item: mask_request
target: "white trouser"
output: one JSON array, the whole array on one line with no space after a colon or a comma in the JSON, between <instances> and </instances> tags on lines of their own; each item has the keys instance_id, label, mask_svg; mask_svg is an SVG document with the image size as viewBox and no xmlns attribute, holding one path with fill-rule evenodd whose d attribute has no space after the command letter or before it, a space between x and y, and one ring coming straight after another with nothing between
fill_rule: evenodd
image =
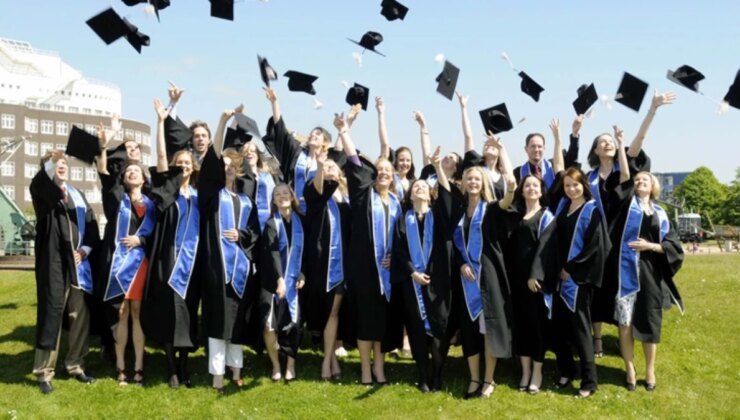
<instances>
[{"instance_id":1,"label":"white trouser","mask_svg":"<svg viewBox=\"0 0 740 420\"><path fill-rule=\"evenodd\" d=\"M209 355L209 373L212 375L224 375L226 366L242 369L243 365L243 350L241 344L232 344L230 340L217 339L208 337Z\"/></svg>"}]
</instances>

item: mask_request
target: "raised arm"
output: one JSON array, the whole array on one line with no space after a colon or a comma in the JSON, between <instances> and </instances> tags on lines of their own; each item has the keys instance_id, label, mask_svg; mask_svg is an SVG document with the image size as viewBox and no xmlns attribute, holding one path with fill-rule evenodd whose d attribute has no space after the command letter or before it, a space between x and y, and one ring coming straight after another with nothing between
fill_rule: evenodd
<instances>
[{"instance_id":1,"label":"raised arm","mask_svg":"<svg viewBox=\"0 0 740 420\"><path fill-rule=\"evenodd\" d=\"M460 104L462 119L462 125L464 140L464 152L473 151L475 148L475 144L468 114L467 105L468 97L463 95L459 92L455 92Z\"/></svg>"},{"instance_id":2,"label":"raised arm","mask_svg":"<svg viewBox=\"0 0 740 420\"><path fill-rule=\"evenodd\" d=\"M241 104L233 109L228 109L224 111L221 115L217 128L214 139L214 151L219 158L223 150L224 136L226 125L231 117L236 113L241 113L245 105Z\"/></svg>"},{"instance_id":3,"label":"raised arm","mask_svg":"<svg viewBox=\"0 0 740 420\"><path fill-rule=\"evenodd\" d=\"M614 137L617 143L618 160L620 168L620 184L625 182L630 179L630 170L627 157L627 153L624 146L624 132L617 125L613 126L614 132Z\"/></svg>"},{"instance_id":4,"label":"raised arm","mask_svg":"<svg viewBox=\"0 0 740 420\"><path fill-rule=\"evenodd\" d=\"M354 163L353 156L357 156L357 151L353 143L349 134L348 125L345 118L343 113L341 114L336 114L335 112L334 125L338 130L339 134L338 135L341 139L344 146L344 150L350 161Z\"/></svg>"},{"instance_id":5,"label":"raised arm","mask_svg":"<svg viewBox=\"0 0 740 420\"><path fill-rule=\"evenodd\" d=\"M316 160L317 164L317 168L316 173L313 179L313 184L316 191L319 195L323 194L324 174L324 164L327 158L326 153L321 153Z\"/></svg>"},{"instance_id":6,"label":"raised arm","mask_svg":"<svg viewBox=\"0 0 740 420\"><path fill-rule=\"evenodd\" d=\"M359 115L360 111L362 111L362 104L358 103L351 106L346 118L348 126L350 129Z\"/></svg>"},{"instance_id":7,"label":"raised arm","mask_svg":"<svg viewBox=\"0 0 740 420\"><path fill-rule=\"evenodd\" d=\"M386 123L385 116L385 109L384 102L382 97L375 97L376 104L376 108L378 115L378 123L380 146L380 156L386 159L390 159L390 145L388 140Z\"/></svg>"},{"instance_id":8,"label":"raised arm","mask_svg":"<svg viewBox=\"0 0 740 420\"><path fill-rule=\"evenodd\" d=\"M281 117L281 112L278 99L274 89L267 87L269 88L264 88L267 99L270 101L272 110L274 124L277 124Z\"/></svg>"},{"instance_id":9,"label":"raised arm","mask_svg":"<svg viewBox=\"0 0 740 420\"><path fill-rule=\"evenodd\" d=\"M162 107L162 103L158 98L154 102L154 106L158 119L156 136L157 158L157 173L167 172L168 168L167 153L165 139L165 121L169 114L169 112L166 108Z\"/></svg>"},{"instance_id":10,"label":"raised arm","mask_svg":"<svg viewBox=\"0 0 740 420\"><path fill-rule=\"evenodd\" d=\"M99 122L97 132L100 145L102 152L97 156L96 160L96 164L98 172L102 174L109 175L109 172L107 168L107 155L106 148L109 141L109 138L104 127L102 122Z\"/></svg>"},{"instance_id":11,"label":"raised arm","mask_svg":"<svg viewBox=\"0 0 740 420\"><path fill-rule=\"evenodd\" d=\"M633 158L638 156L641 150L648 130L658 108L663 105L670 104L676 99L676 94L671 91L661 94L656 89L648 112L645 117L640 127L636 136L630 145L626 155Z\"/></svg>"},{"instance_id":12,"label":"raised arm","mask_svg":"<svg viewBox=\"0 0 740 420\"><path fill-rule=\"evenodd\" d=\"M168 80L168 84L171 86L168 89L168 94L170 102L167 107L168 115L172 117L173 119L177 117L176 112L176 106L180 99L184 91L176 86L174 82Z\"/></svg>"},{"instance_id":13,"label":"raised arm","mask_svg":"<svg viewBox=\"0 0 740 420\"><path fill-rule=\"evenodd\" d=\"M446 175L444 171L441 167L441 148L439 145L435 150L433 155L426 156L426 160L434 167L437 177L437 184L443 188L447 191L450 191L450 187L449 180Z\"/></svg>"},{"instance_id":14,"label":"raised arm","mask_svg":"<svg viewBox=\"0 0 740 420\"><path fill-rule=\"evenodd\" d=\"M502 199L498 202L500 208L505 209L509 207L513 199L513 194L517 186L513 171L513 167L506 148L499 138L498 138L490 131L487 132L486 147L490 145L499 150L499 161L501 164L501 173L507 185L507 192Z\"/></svg>"},{"instance_id":15,"label":"raised arm","mask_svg":"<svg viewBox=\"0 0 740 420\"><path fill-rule=\"evenodd\" d=\"M420 111L414 111L414 117L415 121L419 124L420 130L420 136L422 153L424 166L425 166L431 163L430 159L432 152L429 138L429 134L427 126L425 119L423 115Z\"/></svg>"},{"instance_id":16,"label":"raised arm","mask_svg":"<svg viewBox=\"0 0 740 420\"><path fill-rule=\"evenodd\" d=\"M560 134L560 124L558 118L553 118L550 123L549 126L552 132L554 141L553 150L553 170L555 174L565 169L564 159L562 151L562 144Z\"/></svg>"}]
</instances>

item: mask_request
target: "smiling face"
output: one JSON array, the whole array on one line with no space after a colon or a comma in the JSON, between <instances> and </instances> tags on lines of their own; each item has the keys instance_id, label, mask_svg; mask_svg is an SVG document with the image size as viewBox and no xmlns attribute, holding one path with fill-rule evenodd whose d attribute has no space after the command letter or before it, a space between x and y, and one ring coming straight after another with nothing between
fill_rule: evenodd
<instances>
[{"instance_id":1,"label":"smiling face","mask_svg":"<svg viewBox=\"0 0 740 420\"><path fill-rule=\"evenodd\" d=\"M616 154L616 146L613 137L607 134L603 134L595 139L595 144L594 153L600 158L611 158L613 159Z\"/></svg>"},{"instance_id":2,"label":"smiling face","mask_svg":"<svg viewBox=\"0 0 740 420\"><path fill-rule=\"evenodd\" d=\"M412 163L412 156L409 150L400 150L396 155L396 169L403 179L411 169Z\"/></svg>"},{"instance_id":3,"label":"smiling face","mask_svg":"<svg viewBox=\"0 0 740 420\"><path fill-rule=\"evenodd\" d=\"M249 165L253 167L258 165L259 161L259 155L255 144L250 142L245 144L242 148L242 156L245 158Z\"/></svg>"},{"instance_id":4,"label":"smiling face","mask_svg":"<svg viewBox=\"0 0 740 420\"><path fill-rule=\"evenodd\" d=\"M55 177L58 181L65 182L68 180L68 174L69 170L68 165L66 158L61 158L56 161L55 166Z\"/></svg>"},{"instance_id":5,"label":"smiling face","mask_svg":"<svg viewBox=\"0 0 740 420\"><path fill-rule=\"evenodd\" d=\"M429 203L431 200L431 190L429 184L424 180L415 180L410 189L411 198L414 203L425 202Z\"/></svg>"},{"instance_id":6,"label":"smiling face","mask_svg":"<svg viewBox=\"0 0 740 420\"><path fill-rule=\"evenodd\" d=\"M292 207L293 199L293 193L290 187L286 184L282 184L275 187L273 191L273 196L272 203L277 209L282 210L289 209Z\"/></svg>"},{"instance_id":7,"label":"smiling face","mask_svg":"<svg viewBox=\"0 0 740 420\"><path fill-rule=\"evenodd\" d=\"M539 200L542 196L542 182L537 178L533 176L527 176L522 186L522 193L523 197L527 200Z\"/></svg>"},{"instance_id":8,"label":"smiling face","mask_svg":"<svg viewBox=\"0 0 740 420\"><path fill-rule=\"evenodd\" d=\"M385 190L389 189L393 181L393 176L394 170L392 164L388 160L382 159L376 163L377 176L375 182L375 186L380 189Z\"/></svg>"},{"instance_id":9,"label":"smiling face","mask_svg":"<svg viewBox=\"0 0 740 420\"><path fill-rule=\"evenodd\" d=\"M563 181L565 193L570 200L573 201L583 198L584 193L582 184L569 176L565 176Z\"/></svg>"},{"instance_id":10,"label":"smiling face","mask_svg":"<svg viewBox=\"0 0 740 420\"><path fill-rule=\"evenodd\" d=\"M193 166L193 160L192 155L188 152L184 152L176 155L174 162L174 165L182 169L184 177L188 177L192 174L194 169Z\"/></svg>"},{"instance_id":11,"label":"smiling face","mask_svg":"<svg viewBox=\"0 0 740 420\"><path fill-rule=\"evenodd\" d=\"M134 141L130 140L125 142L125 147L128 161L139 162L141 159L141 153L140 146Z\"/></svg>"},{"instance_id":12,"label":"smiling face","mask_svg":"<svg viewBox=\"0 0 740 420\"><path fill-rule=\"evenodd\" d=\"M225 175L227 183L231 183L236 179L238 170L234 162L231 158L227 156L223 156L224 167L225 171Z\"/></svg>"},{"instance_id":13,"label":"smiling face","mask_svg":"<svg viewBox=\"0 0 740 420\"><path fill-rule=\"evenodd\" d=\"M466 171L465 175L463 180L464 192L470 196L478 196L482 194L484 177L482 171L477 168L479 167L473 167Z\"/></svg>"},{"instance_id":14,"label":"smiling face","mask_svg":"<svg viewBox=\"0 0 740 420\"><path fill-rule=\"evenodd\" d=\"M649 173L645 172L640 172L635 176L634 181L634 185L635 193L638 197L642 198L649 197L653 194L654 186L653 180Z\"/></svg>"},{"instance_id":15,"label":"smiling face","mask_svg":"<svg viewBox=\"0 0 740 420\"><path fill-rule=\"evenodd\" d=\"M528 158L529 162L536 164L538 164L542 161L545 148L544 143L544 139L539 135L533 135L529 140L525 148Z\"/></svg>"},{"instance_id":16,"label":"smiling face","mask_svg":"<svg viewBox=\"0 0 740 420\"><path fill-rule=\"evenodd\" d=\"M192 141L193 145L193 149L199 154L205 154L210 143L210 136L207 129L201 126L198 126L192 129L193 138Z\"/></svg>"},{"instance_id":17,"label":"smiling face","mask_svg":"<svg viewBox=\"0 0 740 420\"><path fill-rule=\"evenodd\" d=\"M129 189L134 188L141 187L145 182L145 176L143 171L141 167L137 164L132 164L127 166L124 172L124 183Z\"/></svg>"}]
</instances>

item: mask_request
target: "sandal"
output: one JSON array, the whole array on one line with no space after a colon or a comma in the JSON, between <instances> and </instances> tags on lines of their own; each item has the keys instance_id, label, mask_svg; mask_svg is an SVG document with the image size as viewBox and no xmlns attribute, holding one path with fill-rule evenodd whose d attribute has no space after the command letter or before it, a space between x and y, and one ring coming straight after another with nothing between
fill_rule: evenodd
<instances>
[{"instance_id":1,"label":"sandal","mask_svg":"<svg viewBox=\"0 0 740 420\"><path fill-rule=\"evenodd\" d=\"M133 383L138 386L143 386L144 380L144 373L143 369L139 369L134 371L135 374L133 379Z\"/></svg>"},{"instance_id":2,"label":"sandal","mask_svg":"<svg viewBox=\"0 0 740 420\"><path fill-rule=\"evenodd\" d=\"M598 337L594 336L593 339L594 351L594 355L596 358L600 358L604 356L603 345L602 337L600 336Z\"/></svg>"},{"instance_id":3,"label":"sandal","mask_svg":"<svg viewBox=\"0 0 740 420\"><path fill-rule=\"evenodd\" d=\"M125 373L125 369L117 369L117 375L116 379L119 386L124 386L128 385L128 379Z\"/></svg>"},{"instance_id":4,"label":"sandal","mask_svg":"<svg viewBox=\"0 0 740 420\"><path fill-rule=\"evenodd\" d=\"M496 385L494 382L487 382L483 381L483 386L481 389L480 396L483 398L490 398L494 391L495 391ZM491 386L491 390L489 393L485 393L483 390L487 384Z\"/></svg>"},{"instance_id":5,"label":"sandal","mask_svg":"<svg viewBox=\"0 0 740 420\"><path fill-rule=\"evenodd\" d=\"M238 379L232 379L231 383L235 385L238 388L242 388L244 385L244 383L242 379L240 378L236 378Z\"/></svg>"}]
</instances>

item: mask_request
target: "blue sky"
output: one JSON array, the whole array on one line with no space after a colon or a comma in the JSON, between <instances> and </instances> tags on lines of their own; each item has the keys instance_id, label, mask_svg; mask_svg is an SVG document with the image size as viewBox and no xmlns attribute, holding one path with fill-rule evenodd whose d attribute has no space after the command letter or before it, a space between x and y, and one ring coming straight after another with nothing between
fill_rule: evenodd
<instances>
[{"instance_id":1,"label":"blue sky","mask_svg":"<svg viewBox=\"0 0 740 420\"><path fill-rule=\"evenodd\" d=\"M708 97L722 99L740 67L740 1L720 0L703 3L691 1L635 1L603 2L587 1L401 0L411 9L404 21L387 22L379 13L381 0L271 0L267 3L251 0L236 2L234 23L210 17L207 0L172 0L173 5L161 12L161 23L138 7L129 8L119 1L92 0L0 2L0 37L27 41L37 48L59 51L62 58L87 76L116 83L122 89L124 117L154 124L153 98L166 98L167 80L173 80L186 91L178 112L185 120L202 119L214 125L222 110L244 102L247 113L263 125L271 111L262 91L255 55L265 55L280 74L294 69L319 76L315 86L324 109L314 110L311 95L289 92L282 76L276 86L287 125L302 133L317 125L330 126L334 112L346 110L342 80L368 85L372 95L384 96L391 144L412 146L420 163L418 129L411 112L420 109L427 117L432 143L443 145L443 151L463 151L459 106L436 93L434 79L442 67L432 59L440 52L461 69L458 89L469 96L470 116L478 145L482 143L482 127L476 111L505 101L514 120L527 119L502 137L517 165L525 159L523 145L526 134L537 131L548 134L547 122L557 116L566 135L575 116L571 103L580 84L594 82L599 93L614 96L624 70L634 74L661 91L674 90L679 94L676 103L660 109L644 146L653 159L653 171L690 171L701 165L709 166L723 183L731 181L740 162L740 110L731 108L725 115L716 115L717 106ZM107 47L83 22L111 5L152 38L140 55L122 39ZM630 141L650 104L646 97L639 114L615 103L610 111L599 104L582 129L581 162L593 138L618 123ZM371 105L352 129L354 139L364 151L374 155L378 149L376 112ZM665 79L667 69L689 63L707 76L699 85L706 98ZM366 51L361 69L350 56L359 48L345 38L359 39L366 30L380 31L386 39L377 47L387 58ZM505 50L517 68L525 71L546 88L538 104L519 91L519 78L499 56Z\"/></svg>"}]
</instances>

